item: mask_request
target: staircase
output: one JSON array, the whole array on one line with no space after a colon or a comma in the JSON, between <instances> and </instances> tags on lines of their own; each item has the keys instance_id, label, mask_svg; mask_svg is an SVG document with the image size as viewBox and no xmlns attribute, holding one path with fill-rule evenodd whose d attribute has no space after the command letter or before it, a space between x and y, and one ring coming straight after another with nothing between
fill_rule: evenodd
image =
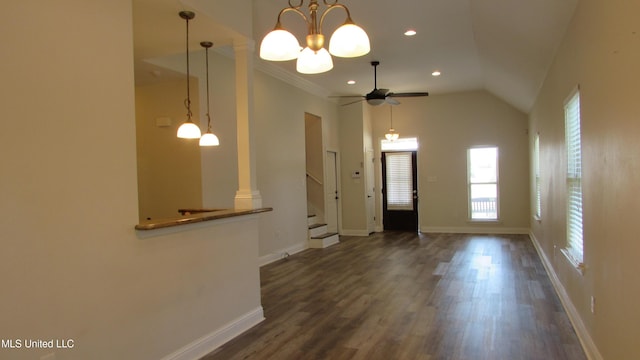
<instances>
[{"instance_id":1,"label":"staircase","mask_svg":"<svg viewBox=\"0 0 640 360\"><path fill-rule=\"evenodd\" d=\"M327 228L327 224L321 223L316 215L308 215L308 226L309 248L325 248L332 245L339 243L339 237L338 233L332 232L328 232Z\"/></svg>"}]
</instances>

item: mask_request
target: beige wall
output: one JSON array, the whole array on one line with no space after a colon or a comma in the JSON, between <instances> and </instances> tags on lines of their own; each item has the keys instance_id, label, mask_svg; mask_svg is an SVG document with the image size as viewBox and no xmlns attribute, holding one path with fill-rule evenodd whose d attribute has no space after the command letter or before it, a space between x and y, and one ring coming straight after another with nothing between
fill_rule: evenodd
<instances>
[{"instance_id":1,"label":"beige wall","mask_svg":"<svg viewBox=\"0 0 640 360\"><path fill-rule=\"evenodd\" d=\"M189 227L178 233L159 233L153 238L139 238L134 230L138 215L131 1L127 0L99 0L87 2L64 0L53 2L26 0L6 4L0 18L0 41L9 50L3 54L0 90L4 118L0 123L0 167L2 171L0 178L0 273L4 276L0 300L0 333L4 339L75 339L73 350L55 350L58 359L159 359L245 315L260 309L259 279L257 261L257 219ZM51 351L44 349L0 349L0 358L37 359Z\"/></svg>"},{"instance_id":2,"label":"beige wall","mask_svg":"<svg viewBox=\"0 0 640 360\"><path fill-rule=\"evenodd\" d=\"M345 106L340 106L339 113L339 136L340 146L341 188L340 195L342 210L341 234L350 235L368 235L367 227L365 185L365 170L364 166L365 148L365 125L368 121L368 111L366 103L357 103ZM351 175L356 171L360 173L360 178L355 178Z\"/></svg>"},{"instance_id":3,"label":"beige wall","mask_svg":"<svg viewBox=\"0 0 640 360\"><path fill-rule=\"evenodd\" d=\"M186 120L186 110L181 100L186 96L186 80L181 80L136 86L135 92L136 104L136 132L139 211L140 220L165 218L178 216L178 208L202 208L201 163L199 140L179 139L176 135L178 127ZM192 79L191 86L193 121L199 125L198 96L197 79ZM170 126L158 126L156 122L158 118L168 118L171 122ZM206 128L206 124L200 127Z\"/></svg>"},{"instance_id":4,"label":"beige wall","mask_svg":"<svg viewBox=\"0 0 640 360\"><path fill-rule=\"evenodd\" d=\"M306 248L307 244L306 163L305 150L305 113L314 114L322 119L323 144L337 144L329 129L335 128L337 120L337 106L325 98L313 95L274 78L260 71L256 71L254 79L255 117L256 147L257 184L262 197L263 206L274 208L273 212L263 217L260 229L260 255L263 262L279 258L284 251L291 252Z\"/></svg>"},{"instance_id":5,"label":"beige wall","mask_svg":"<svg viewBox=\"0 0 640 360\"><path fill-rule=\"evenodd\" d=\"M403 98L400 105L393 108L393 125L401 137L417 137L420 145L417 156L418 164L419 224L422 231L450 231L457 232L482 231L527 233L529 226L529 202L528 198L529 184L527 116L484 90L451 94L431 96L424 98ZM467 150L470 146L492 145L499 147L499 179L500 223L481 224L468 222L467 183ZM380 142L390 125L389 110L387 105L373 108L374 137L376 141L376 173L381 174L379 156ZM377 219L382 219L380 199L377 208L378 214ZM381 181L378 174L378 190Z\"/></svg>"},{"instance_id":6,"label":"beige wall","mask_svg":"<svg viewBox=\"0 0 640 360\"><path fill-rule=\"evenodd\" d=\"M541 90L530 118L531 135L540 132L542 195L542 222L532 221L532 232L567 296L567 301L582 336L596 359L598 351L604 359L621 359L633 357L638 351L640 312L638 308L640 289L636 280L640 267L637 257L640 253L635 216L640 212L640 203L637 199L640 180L640 124L638 117L640 106L636 96L640 93L640 52L637 15L640 10L640 3L620 0L609 1L585 0L579 2L574 18ZM560 249L565 246L565 179L563 102L578 84L581 90L584 249L585 273L581 276L561 254ZM595 297L595 313L590 313L591 296Z\"/></svg>"}]
</instances>

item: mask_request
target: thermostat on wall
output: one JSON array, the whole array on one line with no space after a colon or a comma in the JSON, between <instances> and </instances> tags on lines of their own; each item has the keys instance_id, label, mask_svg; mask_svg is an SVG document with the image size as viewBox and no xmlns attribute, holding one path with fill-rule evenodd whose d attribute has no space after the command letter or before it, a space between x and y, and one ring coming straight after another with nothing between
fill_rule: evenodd
<instances>
[{"instance_id":1,"label":"thermostat on wall","mask_svg":"<svg viewBox=\"0 0 640 360\"><path fill-rule=\"evenodd\" d=\"M361 175L360 171L353 171L351 175L353 177L351 178L357 179L361 177Z\"/></svg>"},{"instance_id":2,"label":"thermostat on wall","mask_svg":"<svg viewBox=\"0 0 640 360\"><path fill-rule=\"evenodd\" d=\"M159 127L167 127L171 126L172 122L170 117L159 117L155 119L156 126Z\"/></svg>"}]
</instances>

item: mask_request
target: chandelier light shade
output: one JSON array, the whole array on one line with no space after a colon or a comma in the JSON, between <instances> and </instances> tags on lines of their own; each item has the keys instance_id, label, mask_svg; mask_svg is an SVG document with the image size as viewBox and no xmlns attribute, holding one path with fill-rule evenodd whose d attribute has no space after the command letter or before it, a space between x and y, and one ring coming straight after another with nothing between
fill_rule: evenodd
<instances>
[{"instance_id":1,"label":"chandelier light shade","mask_svg":"<svg viewBox=\"0 0 640 360\"><path fill-rule=\"evenodd\" d=\"M211 132L211 121L209 99L210 99L209 90L209 66L208 52L209 48L213 46L213 42L204 41L199 44L205 48L206 79L206 83L207 111L206 115L207 117L207 132L200 137L199 144L201 146L219 146L219 140L217 136Z\"/></svg>"},{"instance_id":2,"label":"chandelier light shade","mask_svg":"<svg viewBox=\"0 0 640 360\"><path fill-rule=\"evenodd\" d=\"M304 74L316 74L325 72L331 70L333 67L333 61L328 51L323 48L316 52L315 52L308 47L301 51L297 60L296 67L297 71Z\"/></svg>"},{"instance_id":3,"label":"chandelier light shade","mask_svg":"<svg viewBox=\"0 0 640 360\"><path fill-rule=\"evenodd\" d=\"M395 129L393 128L392 109L392 105L389 105L390 111L390 127L388 131L385 135L385 138L390 141L393 141L398 140L399 136L399 134L395 132Z\"/></svg>"},{"instance_id":4,"label":"chandelier light shade","mask_svg":"<svg viewBox=\"0 0 640 360\"><path fill-rule=\"evenodd\" d=\"M260 49L260 57L266 60L273 61L286 61L298 58L301 48L295 36L289 32L283 29L275 29L266 35L261 44Z\"/></svg>"},{"instance_id":5,"label":"chandelier light shade","mask_svg":"<svg viewBox=\"0 0 640 360\"><path fill-rule=\"evenodd\" d=\"M271 61L284 61L297 59L297 70L302 73L309 74L315 74L330 71L333 67L331 55L342 57L360 57L370 52L370 42L368 36L364 30L353 22L349 10L345 5L339 4L337 0L330 2L322 0L326 8L319 16L318 11L319 4L317 0L309 0L308 16L301 10L304 0L300 0L296 5L292 4L293 0L289 0L289 6L281 10L278 16L276 25L273 30L263 38L260 48L260 58ZM307 24L308 32L306 36L306 47L301 47L296 37L284 28L281 23L281 16L287 12L293 12L302 17ZM344 24L334 31L330 39L328 52L325 47L325 38L322 32L322 27L326 14L337 8L344 9L347 17Z\"/></svg>"},{"instance_id":6,"label":"chandelier light shade","mask_svg":"<svg viewBox=\"0 0 640 360\"><path fill-rule=\"evenodd\" d=\"M192 118L190 95L190 88L189 55L189 20L191 20L195 17L195 13L188 11L180 11L179 16L186 21L186 59L187 81L187 97L184 102L187 112L187 120L178 128L177 135L178 138L193 139L197 139L201 137L201 132L199 127L193 123Z\"/></svg>"},{"instance_id":7,"label":"chandelier light shade","mask_svg":"<svg viewBox=\"0 0 640 360\"><path fill-rule=\"evenodd\" d=\"M334 55L340 57L357 57L365 55L370 52L370 46L368 37L365 31L360 27L352 23L348 24L345 24L338 28L333 34L330 39L329 48L329 52Z\"/></svg>"}]
</instances>

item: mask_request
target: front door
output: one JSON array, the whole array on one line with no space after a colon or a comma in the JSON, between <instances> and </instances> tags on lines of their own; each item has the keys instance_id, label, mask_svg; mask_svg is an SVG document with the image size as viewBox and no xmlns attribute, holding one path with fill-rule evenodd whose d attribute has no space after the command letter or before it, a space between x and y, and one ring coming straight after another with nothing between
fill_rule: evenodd
<instances>
[{"instance_id":1,"label":"front door","mask_svg":"<svg viewBox=\"0 0 640 360\"><path fill-rule=\"evenodd\" d=\"M397 152L382 152L382 159L383 185L383 224L385 230L391 230L418 231L418 203L417 182L416 151L399 151Z\"/></svg>"}]
</instances>

